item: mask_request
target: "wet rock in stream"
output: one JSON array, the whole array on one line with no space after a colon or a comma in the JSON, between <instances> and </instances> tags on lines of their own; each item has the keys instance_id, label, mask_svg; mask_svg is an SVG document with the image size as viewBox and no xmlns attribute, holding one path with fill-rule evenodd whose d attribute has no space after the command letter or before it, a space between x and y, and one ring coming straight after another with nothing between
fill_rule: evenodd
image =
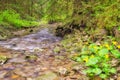
<instances>
[{"instance_id":1,"label":"wet rock in stream","mask_svg":"<svg viewBox=\"0 0 120 80\"><path fill-rule=\"evenodd\" d=\"M14 63L22 63L26 61L25 59L21 58L13 58L11 59L7 62Z\"/></svg>"}]
</instances>

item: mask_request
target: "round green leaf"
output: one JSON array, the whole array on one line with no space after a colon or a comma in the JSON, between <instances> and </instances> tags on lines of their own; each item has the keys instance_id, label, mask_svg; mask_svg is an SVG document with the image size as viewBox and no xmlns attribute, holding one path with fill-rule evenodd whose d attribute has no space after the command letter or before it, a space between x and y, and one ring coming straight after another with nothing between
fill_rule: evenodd
<instances>
[{"instance_id":1,"label":"round green leaf","mask_svg":"<svg viewBox=\"0 0 120 80\"><path fill-rule=\"evenodd\" d=\"M102 49L97 53L101 56L105 56L104 55L108 54L109 51L107 51L109 50L104 48Z\"/></svg>"}]
</instances>

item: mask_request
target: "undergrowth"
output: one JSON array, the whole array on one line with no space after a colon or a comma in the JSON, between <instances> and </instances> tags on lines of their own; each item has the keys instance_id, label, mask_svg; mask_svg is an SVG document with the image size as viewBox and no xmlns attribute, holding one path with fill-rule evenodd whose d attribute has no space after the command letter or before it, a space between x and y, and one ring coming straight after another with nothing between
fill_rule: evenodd
<instances>
[{"instance_id":1,"label":"undergrowth","mask_svg":"<svg viewBox=\"0 0 120 80\"><path fill-rule=\"evenodd\" d=\"M3 10L5 11L1 11L0 14L0 25L9 24L16 27L16 28L20 28L25 27L35 26L39 25L39 23L35 21L26 20L21 18L20 14L16 12L13 10Z\"/></svg>"},{"instance_id":2,"label":"undergrowth","mask_svg":"<svg viewBox=\"0 0 120 80\"><path fill-rule=\"evenodd\" d=\"M108 42L105 42L99 45L98 45L94 43L92 43L88 45L83 46L82 50L81 51L78 55L73 57L72 59L78 62L83 62L84 64L87 68L88 69L84 70L84 74L85 72L88 76L92 77L97 76L99 76L104 79L110 77L111 74L115 74L117 72L117 68L116 70L115 66L119 65L115 63L112 61L117 60L118 64L119 63L120 57L120 47L119 43L118 45L116 41L112 41L112 43Z\"/></svg>"},{"instance_id":3,"label":"undergrowth","mask_svg":"<svg viewBox=\"0 0 120 80\"><path fill-rule=\"evenodd\" d=\"M108 30L113 30L111 29L120 27L120 2L119 0L111 0L101 1L103 0L99 1L101 0L92 1L88 1L84 0L86 1L82 1L76 2L76 3L73 8L74 8L73 14L70 16L73 17L68 19L67 18L66 23L70 23L70 22L72 23L74 21L73 25L74 24L75 24L79 26L80 25L83 23L86 24L86 27L91 28L104 28Z\"/></svg>"},{"instance_id":4,"label":"undergrowth","mask_svg":"<svg viewBox=\"0 0 120 80\"><path fill-rule=\"evenodd\" d=\"M57 0L51 0L53 1L48 1L46 4L45 8L43 10L43 14L44 12L42 19L44 20L56 22L64 22L66 18L70 17L72 15L73 11L73 0L68 0L70 1L65 0L61 0L55 1Z\"/></svg>"},{"instance_id":5,"label":"undergrowth","mask_svg":"<svg viewBox=\"0 0 120 80\"><path fill-rule=\"evenodd\" d=\"M94 42L89 38L91 37L84 33L85 32L81 33L78 33L76 32L73 34L65 36L63 41L60 43L64 46L63 47L66 51L67 52L72 54L74 55L70 58L73 60L79 63L82 63L85 67L83 71L83 73L90 77L92 79L94 79L95 76L98 76L103 79L106 79L111 77L111 75L117 75L117 67L119 66L120 58L120 44L116 41L114 37L110 36L106 36L106 38L105 39L100 41Z\"/></svg>"}]
</instances>

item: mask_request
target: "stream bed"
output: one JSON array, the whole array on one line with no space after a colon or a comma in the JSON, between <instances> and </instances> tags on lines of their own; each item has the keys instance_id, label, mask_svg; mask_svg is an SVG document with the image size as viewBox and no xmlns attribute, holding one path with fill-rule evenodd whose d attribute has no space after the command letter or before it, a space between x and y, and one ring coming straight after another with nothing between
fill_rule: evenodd
<instances>
[{"instance_id":1,"label":"stream bed","mask_svg":"<svg viewBox=\"0 0 120 80\"><path fill-rule=\"evenodd\" d=\"M34 48L44 48L52 44L53 43L57 42L61 40L61 38L59 37L53 36L55 35L51 33L48 28L46 28L41 30L40 30L36 33L31 34L21 37L10 39L9 39L5 41L0 41L0 45L5 48L16 50L27 50L31 52L33 52Z\"/></svg>"},{"instance_id":2,"label":"stream bed","mask_svg":"<svg viewBox=\"0 0 120 80\"><path fill-rule=\"evenodd\" d=\"M80 72L76 74L76 70L75 69L74 71L74 66L81 66L82 65L77 64L67 57L71 55L69 54L64 53L64 50L59 52L58 53L54 51L55 47L60 46L60 42L62 38L54 36L53 31L52 31L48 28L42 28L44 29L40 29L38 32L23 36L19 37L17 37L3 41L0 41L0 56L7 56L2 58L6 58L4 59L1 58L0 61L0 80L84 80L82 79L87 80L89 79L85 76L80 74L82 73ZM41 51L35 51L35 49L39 50ZM74 65L73 67L73 63Z\"/></svg>"}]
</instances>

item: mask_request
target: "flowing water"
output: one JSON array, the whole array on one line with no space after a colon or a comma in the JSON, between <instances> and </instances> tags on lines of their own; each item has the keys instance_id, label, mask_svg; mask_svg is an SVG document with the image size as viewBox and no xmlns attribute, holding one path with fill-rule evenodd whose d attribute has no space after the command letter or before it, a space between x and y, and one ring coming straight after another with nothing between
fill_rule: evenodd
<instances>
[{"instance_id":1,"label":"flowing water","mask_svg":"<svg viewBox=\"0 0 120 80\"><path fill-rule=\"evenodd\" d=\"M9 39L5 41L0 41L0 45L3 47L10 49L17 50L29 50L31 53L34 49L35 48L44 48L51 45L53 43L57 42L61 40L61 38L59 37L54 36L49 30L50 29L47 28L43 29L39 31L36 33L31 34L21 37L10 39Z\"/></svg>"},{"instance_id":2,"label":"flowing water","mask_svg":"<svg viewBox=\"0 0 120 80\"><path fill-rule=\"evenodd\" d=\"M73 80L71 79L78 80L89 80L84 77L85 76L81 77L81 73L77 73L79 72L77 71L73 72L73 68L71 66L75 67L73 65L73 64L77 64L67 57L71 55L69 54L64 53L64 50L57 53L58 52L54 52L55 47L60 46L59 44L61 39L60 37L56 37L53 33L54 31L50 26L50 30L49 27L42 29L35 33L32 33L28 35L20 37L18 37L6 40L7 41L0 41L0 55L6 56L5 59L0 58L0 80L62 80ZM40 50L42 51L36 51L35 49ZM78 65L80 68L81 70L81 66ZM76 69L78 70L78 68ZM68 73L69 71L69 75ZM9 49L6 49L7 48ZM18 51L15 51L16 50ZM79 75L76 75L77 74Z\"/></svg>"}]
</instances>

